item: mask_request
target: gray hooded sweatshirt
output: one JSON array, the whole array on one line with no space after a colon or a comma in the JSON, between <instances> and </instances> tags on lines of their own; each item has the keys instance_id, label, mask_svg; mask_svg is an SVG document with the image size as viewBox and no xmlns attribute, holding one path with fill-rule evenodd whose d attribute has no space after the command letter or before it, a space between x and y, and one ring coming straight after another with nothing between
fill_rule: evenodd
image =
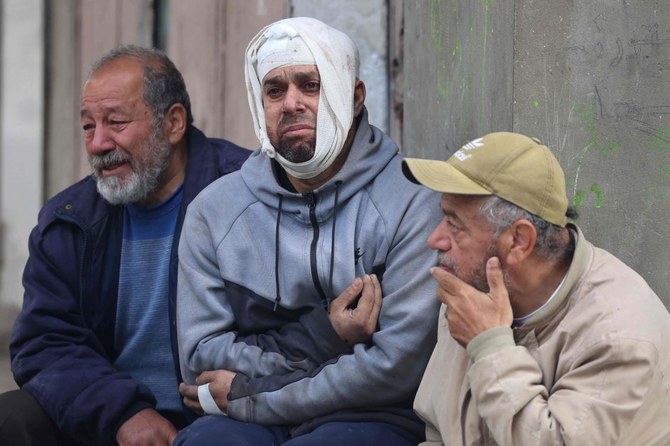
<instances>
[{"instance_id":1,"label":"gray hooded sweatshirt","mask_svg":"<svg viewBox=\"0 0 670 446\"><path fill-rule=\"evenodd\" d=\"M427 237L440 220L439 195L404 179L397 145L379 130L368 124L365 111L343 169L319 189L307 194L290 192L277 182L276 163L256 150L240 170L213 183L189 205L180 243L177 315L181 368L185 381L192 384L199 373L207 370L226 369L238 373L232 383L227 414L234 419L268 425L293 425L297 434L329 421L378 421L399 425L423 435L423 429L410 407L436 340L436 317L439 306L429 268L435 264L436 256L426 245ZM328 306L356 277L374 273L381 280L383 299L377 329L370 343L350 347L337 336L327 316Z\"/></svg>"}]
</instances>

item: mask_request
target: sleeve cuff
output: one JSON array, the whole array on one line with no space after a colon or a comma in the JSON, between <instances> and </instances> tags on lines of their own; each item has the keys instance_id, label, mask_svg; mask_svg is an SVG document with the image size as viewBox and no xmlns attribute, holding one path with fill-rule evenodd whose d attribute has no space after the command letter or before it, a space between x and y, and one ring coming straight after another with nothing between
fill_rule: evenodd
<instances>
[{"instance_id":1,"label":"sleeve cuff","mask_svg":"<svg viewBox=\"0 0 670 446\"><path fill-rule=\"evenodd\" d=\"M471 360L475 362L484 357L502 350L516 346L513 335L513 331L511 327L501 327L492 328L481 333L470 341L466 348L467 353Z\"/></svg>"}]
</instances>

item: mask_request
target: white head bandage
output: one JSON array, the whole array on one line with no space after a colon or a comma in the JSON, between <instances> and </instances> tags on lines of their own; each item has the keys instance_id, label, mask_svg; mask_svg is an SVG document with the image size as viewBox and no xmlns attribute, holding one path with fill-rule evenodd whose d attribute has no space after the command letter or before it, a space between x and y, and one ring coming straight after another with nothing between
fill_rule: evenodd
<instances>
[{"instance_id":1,"label":"white head bandage","mask_svg":"<svg viewBox=\"0 0 670 446\"><path fill-rule=\"evenodd\" d=\"M317 176L332 164L341 151L353 121L353 96L355 83L358 75L359 58L356 46L347 35L315 19L302 17L282 20L264 28L253 38L246 49L245 72L249 103L254 123L254 128L261 145L263 153L276 159L288 173L297 178L306 179ZM315 154L310 160L300 163L293 163L279 155L271 144L267 135L262 99L262 82L266 74L273 69L292 65L316 65L319 71L321 86L317 118Z\"/></svg>"},{"instance_id":2,"label":"white head bandage","mask_svg":"<svg viewBox=\"0 0 670 446\"><path fill-rule=\"evenodd\" d=\"M268 29L265 34L266 39L262 46L257 50L257 68L258 78L262 81L269 72L276 68L294 65L315 65L315 60L305 42L295 30L288 25L279 24Z\"/></svg>"}]
</instances>

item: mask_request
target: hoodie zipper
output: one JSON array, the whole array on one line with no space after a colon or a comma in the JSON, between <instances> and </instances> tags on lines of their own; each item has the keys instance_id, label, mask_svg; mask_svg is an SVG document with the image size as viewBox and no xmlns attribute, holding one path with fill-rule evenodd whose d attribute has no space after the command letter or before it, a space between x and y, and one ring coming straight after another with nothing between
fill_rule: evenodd
<instances>
[{"instance_id":1,"label":"hoodie zipper","mask_svg":"<svg viewBox=\"0 0 670 446\"><path fill-rule=\"evenodd\" d=\"M313 232L313 236L310 249L310 262L312 278L315 287L320 297L325 309L327 306L328 301L318 276L317 257L317 248L320 232L316 214L316 197L314 193L310 192L304 195L309 209L310 223L311 221Z\"/></svg>"}]
</instances>

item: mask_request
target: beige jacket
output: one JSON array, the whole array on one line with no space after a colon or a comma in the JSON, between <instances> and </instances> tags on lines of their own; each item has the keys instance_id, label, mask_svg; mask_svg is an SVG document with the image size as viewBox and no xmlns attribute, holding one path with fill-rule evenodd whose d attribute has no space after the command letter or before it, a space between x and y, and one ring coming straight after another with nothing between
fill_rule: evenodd
<instances>
[{"instance_id":1,"label":"beige jacket","mask_svg":"<svg viewBox=\"0 0 670 446\"><path fill-rule=\"evenodd\" d=\"M438 340L415 400L414 409L426 423L426 445L590 445L670 445L670 315L659 299L640 276L609 253L590 244L578 230L578 240L574 257L566 278L554 299L518 329L495 328L481 334L463 349L450 336L442 308L440 312Z\"/></svg>"}]
</instances>

